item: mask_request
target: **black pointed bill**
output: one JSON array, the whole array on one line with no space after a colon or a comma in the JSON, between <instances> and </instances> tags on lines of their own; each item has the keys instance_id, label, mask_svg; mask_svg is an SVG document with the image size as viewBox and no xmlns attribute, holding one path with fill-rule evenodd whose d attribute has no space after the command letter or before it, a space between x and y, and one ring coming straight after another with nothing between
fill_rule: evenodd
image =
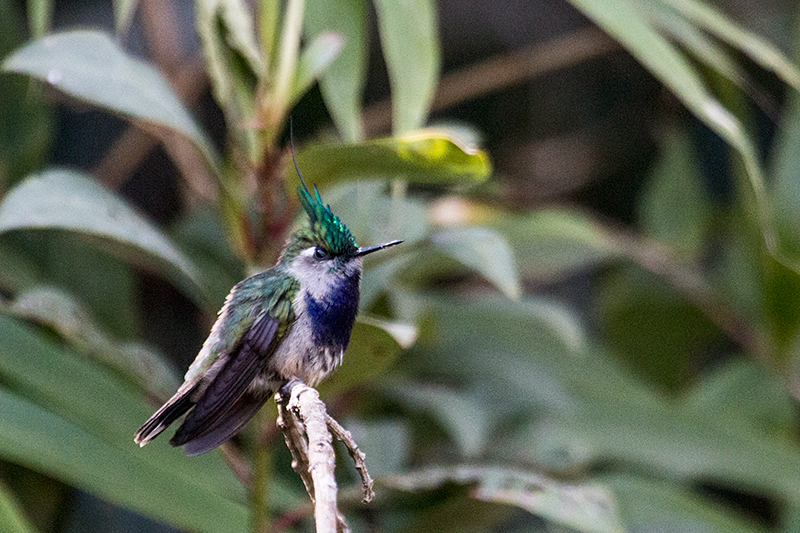
<instances>
[{"instance_id":1,"label":"black pointed bill","mask_svg":"<svg viewBox=\"0 0 800 533\"><path fill-rule=\"evenodd\" d=\"M360 247L353 255L353 257L360 257L371 253L377 251L399 244L403 242L402 240L395 240L389 242L369 247Z\"/></svg>"}]
</instances>

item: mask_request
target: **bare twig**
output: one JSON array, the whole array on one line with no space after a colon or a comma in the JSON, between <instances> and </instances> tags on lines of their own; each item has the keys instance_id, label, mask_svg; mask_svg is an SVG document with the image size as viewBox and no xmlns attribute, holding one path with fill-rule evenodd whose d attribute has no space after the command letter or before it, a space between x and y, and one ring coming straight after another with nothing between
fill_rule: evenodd
<instances>
[{"instance_id":1,"label":"bare twig","mask_svg":"<svg viewBox=\"0 0 800 533\"><path fill-rule=\"evenodd\" d=\"M296 379L289 382L276 397L279 408L278 424L284 435L287 445L293 457L292 467L299 474L314 505L316 526L317 533L350 532L344 516L339 512L337 505L337 486L334 475L335 463L335 454L332 443L332 437L329 427L333 427L337 437L345 441L356 461L371 495L371 479L366 469L363 456L348 432L328 416L325 406L316 390ZM365 500L367 495L365 488Z\"/></svg>"},{"instance_id":2,"label":"bare twig","mask_svg":"<svg viewBox=\"0 0 800 533\"><path fill-rule=\"evenodd\" d=\"M362 499L363 503L369 503L375 496L373 489L373 481L367 469L365 461L365 455L359 448L353 438L351 433L342 426L330 415L326 415L327 426L336 438L345 444L359 474L361 478L363 495Z\"/></svg>"}]
</instances>

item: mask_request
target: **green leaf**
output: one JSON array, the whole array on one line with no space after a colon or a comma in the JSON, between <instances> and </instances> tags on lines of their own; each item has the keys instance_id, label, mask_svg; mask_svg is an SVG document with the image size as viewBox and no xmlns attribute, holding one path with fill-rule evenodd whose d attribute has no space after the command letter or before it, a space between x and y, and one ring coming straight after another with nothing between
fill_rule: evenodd
<instances>
[{"instance_id":1,"label":"green leaf","mask_svg":"<svg viewBox=\"0 0 800 533\"><path fill-rule=\"evenodd\" d=\"M454 227L440 230L432 234L430 238L434 245L446 254L478 272L510 298L518 298L520 294L520 286L518 274L511 249L503 236L490 228L476 227Z\"/></svg>"},{"instance_id":2,"label":"green leaf","mask_svg":"<svg viewBox=\"0 0 800 533\"><path fill-rule=\"evenodd\" d=\"M346 429L351 432L360 449L365 453L371 475L376 478L400 472L406 467L411 449L411 437L407 422L400 420L379 420L375 421L351 420L345 423Z\"/></svg>"},{"instance_id":3,"label":"green leaf","mask_svg":"<svg viewBox=\"0 0 800 533\"><path fill-rule=\"evenodd\" d=\"M51 28L54 6L54 0L27 0L27 7L30 33L33 38L40 38L46 35Z\"/></svg>"},{"instance_id":4,"label":"green leaf","mask_svg":"<svg viewBox=\"0 0 800 533\"><path fill-rule=\"evenodd\" d=\"M650 183L646 186L640 206L640 218L642 226L648 236L669 247L676 253L685 257L694 258L701 251L708 229L711 212L711 207L706 200L702 179L692 145L686 135L671 133L665 139L662 149L662 154L650 177Z\"/></svg>"},{"instance_id":5,"label":"green leaf","mask_svg":"<svg viewBox=\"0 0 800 533\"><path fill-rule=\"evenodd\" d=\"M612 490L618 502L618 510L628 532L637 532L652 531L655 526L661 533L767 533L767 529L714 503L704 499L676 484L640 478L629 475L616 475L603 478L604 483Z\"/></svg>"},{"instance_id":6,"label":"green leaf","mask_svg":"<svg viewBox=\"0 0 800 533\"><path fill-rule=\"evenodd\" d=\"M314 177L314 182L323 187L347 180L390 179L398 178L417 183L447 184L484 182L490 176L491 168L487 154L473 146L462 145L444 129L426 129L401 136L370 140L355 144L311 144L297 154L298 164L305 174ZM289 163L286 175L294 175L294 167Z\"/></svg>"},{"instance_id":7,"label":"green leaf","mask_svg":"<svg viewBox=\"0 0 800 533\"><path fill-rule=\"evenodd\" d=\"M229 130L238 139L240 147L247 149L247 154L254 162L257 156L257 130L251 125L255 119L257 79L264 75L265 65L256 41L250 9L243 0L200 0L195 3L196 26L201 42L212 87L217 101L223 109Z\"/></svg>"},{"instance_id":8,"label":"green leaf","mask_svg":"<svg viewBox=\"0 0 800 533\"><path fill-rule=\"evenodd\" d=\"M380 391L414 411L422 411L431 415L442 427L446 429L457 445L461 454L466 457L476 457L482 453L486 444L492 415L487 408L475 398L464 393L436 384L407 381L389 382L381 385Z\"/></svg>"},{"instance_id":9,"label":"green leaf","mask_svg":"<svg viewBox=\"0 0 800 533\"><path fill-rule=\"evenodd\" d=\"M361 322L356 322L352 332L349 344L344 356L342 366L329 378L320 384L318 388L323 396L328 396L348 390L358 385L383 376L401 352L401 347L390 333L381 328Z\"/></svg>"},{"instance_id":10,"label":"green leaf","mask_svg":"<svg viewBox=\"0 0 800 533\"><path fill-rule=\"evenodd\" d=\"M498 398L513 405L531 421L526 425L514 420L515 434L503 443L505 459L537 464L569 472L598 465L619 464L684 481L711 483L736 490L780 498L788 502L800 502L800 448L795 441L768 435L735 415L729 417L698 410L654 393L627 373L598 347L587 344L570 344L560 339L567 337L543 320L544 314L523 302L497 298L488 301L483 297L451 301L441 298L427 301L431 325L424 329L418 342L402 360L404 366L449 380L458 378L467 384L491 388ZM746 409L752 409L752 400L748 400Z\"/></svg>"},{"instance_id":11,"label":"green leaf","mask_svg":"<svg viewBox=\"0 0 800 533\"><path fill-rule=\"evenodd\" d=\"M10 305L4 305L0 308L14 315L52 328L70 343L75 349L92 357L114 371L141 385L145 391L157 397L165 398L171 396L181 383L176 378L177 374L171 366L165 363L162 357L142 345L114 341L100 329L80 303L66 292L51 287L37 287L19 294Z\"/></svg>"},{"instance_id":12,"label":"green leaf","mask_svg":"<svg viewBox=\"0 0 800 533\"><path fill-rule=\"evenodd\" d=\"M499 467L456 466L447 468L430 467L420 471L381 479L383 483L398 489L410 491L428 490L439 487L448 482L476 485L471 495L477 499L516 506L548 520L585 533L621 533L625 531L614 500L607 488L599 484L567 484L539 474Z\"/></svg>"},{"instance_id":13,"label":"green leaf","mask_svg":"<svg viewBox=\"0 0 800 533\"><path fill-rule=\"evenodd\" d=\"M107 500L139 511L181 528L200 531L229 531L231 527L244 528L247 520L244 491L217 453L191 458L159 441L141 449L132 442L133 431L155 410L145 400L104 370L58 347L29 328L8 317L0 316L0 409L0 456L5 460L20 464L94 493ZM3 384L13 384L13 391L2 388Z\"/></svg>"},{"instance_id":14,"label":"green leaf","mask_svg":"<svg viewBox=\"0 0 800 533\"><path fill-rule=\"evenodd\" d=\"M34 229L58 229L71 231L115 245L115 249L132 262L161 271L199 303L205 305L205 292L195 268L174 246L161 231L148 222L121 199L105 189L88 176L77 172L65 170L50 170L30 177L11 190L0 203L0 233L13 230Z\"/></svg>"},{"instance_id":15,"label":"green leaf","mask_svg":"<svg viewBox=\"0 0 800 533\"><path fill-rule=\"evenodd\" d=\"M648 13L654 24L689 51L700 60L735 83L746 92L751 92L751 84L745 72L734 60L723 46L674 9L661 2L641 2L641 7Z\"/></svg>"},{"instance_id":16,"label":"green leaf","mask_svg":"<svg viewBox=\"0 0 800 533\"><path fill-rule=\"evenodd\" d=\"M19 503L11 491L4 483L0 482L0 529L5 532L10 533L35 533L36 529L26 517Z\"/></svg>"},{"instance_id":17,"label":"green leaf","mask_svg":"<svg viewBox=\"0 0 800 533\"><path fill-rule=\"evenodd\" d=\"M626 0L607 0L601 3L590 0L571 0L571 4L615 38L680 100L689 110L731 146L740 156L752 190L752 198L761 231L767 248L779 260L796 270L800 271L800 262L777 238L772 209L766 196L764 175L755 146L737 117L723 106L707 89L697 71L682 54L653 28L634 4Z\"/></svg>"},{"instance_id":18,"label":"green leaf","mask_svg":"<svg viewBox=\"0 0 800 533\"><path fill-rule=\"evenodd\" d=\"M1 67L6 71L27 74L42 80L68 94L77 98L148 124L169 128L189 137L197 146L212 167L216 168L218 157L210 142L180 101L169 84L155 68L128 55L108 36L102 33L89 31L72 31L48 36L23 47L4 60Z\"/></svg>"},{"instance_id":19,"label":"green leaf","mask_svg":"<svg viewBox=\"0 0 800 533\"><path fill-rule=\"evenodd\" d=\"M438 82L440 65L440 54L435 3L431 0L410 0L399 2L392 0L375 0L374 4L378 15L379 36L389 76L392 95L393 123L393 133L402 134L423 126Z\"/></svg>"},{"instance_id":20,"label":"green leaf","mask_svg":"<svg viewBox=\"0 0 800 533\"><path fill-rule=\"evenodd\" d=\"M752 431L761 432L767 436L793 440L796 432L795 403L787 388L780 383L771 372L764 367L750 360L736 358L718 368L703 380L684 400L687 409L701 412L732 424L744 425L743 431Z\"/></svg>"},{"instance_id":21,"label":"green leaf","mask_svg":"<svg viewBox=\"0 0 800 533\"><path fill-rule=\"evenodd\" d=\"M590 267L602 262L619 257L621 252L612 235L599 224L583 213L564 209L547 209L523 216L500 216L491 222L509 241L515 253L519 270L522 276L529 279L546 280L566 276L578 270Z\"/></svg>"},{"instance_id":22,"label":"green leaf","mask_svg":"<svg viewBox=\"0 0 800 533\"><path fill-rule=\"evenodd\" d=\"M314 35L330 32L343 36L344 45L340 53L320 79L320 89L327 107L343 139L350 144L363 139L363 130L361 122L361 101L367 73L367 37L366 33L367 7L365 0L329 0L322 2L307 2L305 11L304 22L307 34Z\"/></svg>"},{"instance_id":23,"label":"green leaf","mask_svg":"<svg viewBox=\"0 0 800 533\"><path fill-rule=\"evenodd\" d=\"M44 91L32 88L28 80L18 76L3 76L0 85L0 163L0 187L3 191L29 173L41 168L49 152L52 130L52 105L44 96ZM28 39L21 2L0 2L0 57L5 57Z\"/></svg>"},{"instance_id":24,"label":"green leaf","mask_svg":"<svg viewBox=\"0 0 800 533\"><path fill-rule=\"evenodd\" d=\"M115 27L116 33L120 35L127 33L136 11L138 0L113 0Z\"/></svg>"},{"instance_id":25,"label":"green leaf","mask_svg":"<svg viewBox=\"0 0 800 533\"><path fill-rule=\"evenodd\" d=\"M338 57L343 45L342 39L338 34L330 33L323 33L318 36L301 52L290 91L289 102L289 108L293 107L327 68Z\"/></svg>"},{"instance_id":26,"label":"green leaf","mask_svg":"<svg viewBox=\"0 0 800 533\"><path fill-rule=\"evenodd\" d=\"M757 35L749 31L726 16L720 11L696 0L660 0L673 7L694 23L733 47L742 51L763 68L774 73L786 83L790 85L796 90L800 91L800 72L790 59L785 56L779 49Z\"/></svg>"}]
</instances>

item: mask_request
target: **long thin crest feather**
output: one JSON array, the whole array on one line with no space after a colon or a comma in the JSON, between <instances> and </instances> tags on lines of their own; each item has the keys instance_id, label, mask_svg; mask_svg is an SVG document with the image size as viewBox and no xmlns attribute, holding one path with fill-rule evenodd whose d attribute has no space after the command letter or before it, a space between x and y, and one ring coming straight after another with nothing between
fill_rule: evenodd
<instances>
[{"instance_id":1,"label":"long thin crest feather","mask_svg":"<svg viewBox=\"0 0 800 533\"><path fill-rule=\"evenodd\" d=\"M295 154L293 139L293 123L291 115L289 121L289 131L291 154L296 171L302 183L302 187L298 186L297 191L300 202L309 218L312 232L317 235L326 242L329 249L336 254L353 253L358 249L358 245L349 230L332 212L330 206L324 204L317 186L314 183L314 195L312 195L300 171Z\"/></svg>"}]
</instances>

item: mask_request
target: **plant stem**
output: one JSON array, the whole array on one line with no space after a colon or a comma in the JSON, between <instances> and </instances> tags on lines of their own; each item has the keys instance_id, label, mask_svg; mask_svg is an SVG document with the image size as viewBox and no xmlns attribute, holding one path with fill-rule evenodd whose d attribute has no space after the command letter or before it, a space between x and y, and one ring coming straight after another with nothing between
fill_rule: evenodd
<instances>
[{"instance_id":1,"label":"plant stem","mask_svg":"<svg viewBox=\"0 0 800 533\"><path fill-rule=\"evenodd\" d=\"M274 77L271 82L271 90L265 99L262 117L264 130L263 147L268 149L273 143L285 116L288 111L287 107L290 90L294 79L295 69L298 58L302 28L304 0L289 0L285 12L277 65Z\"/></svg>"},{"instance_id":2,"label":"plant stem","mask_svg":"<svg viewBox=\"0 0 800 533\"><path fill-rule=\"evenodd\" d=\"M263 438L267 430L267 424L271 424L273 420L268 414L267 409L262 409L256 416L256 437L254 443L252 478L249 495L250 499L251 533L268 533L272 530L270 504L267 497L267 488L270 484L272 473L272 461L270 445Z\"/></svg>"},{"instance_id":3,"label":"plant stem","mask_svg":"<svg viewBox=\"0 0 800 533\"><path fill-rule=\"evenodd\" d=\"M264 63L264 69L263 76L268 80L272 66L275 52L276 36L279 14L279 5L278 0L260 0L257 5L258 13L258 29L261 45Z\"/></svg>"}]
</instances>

